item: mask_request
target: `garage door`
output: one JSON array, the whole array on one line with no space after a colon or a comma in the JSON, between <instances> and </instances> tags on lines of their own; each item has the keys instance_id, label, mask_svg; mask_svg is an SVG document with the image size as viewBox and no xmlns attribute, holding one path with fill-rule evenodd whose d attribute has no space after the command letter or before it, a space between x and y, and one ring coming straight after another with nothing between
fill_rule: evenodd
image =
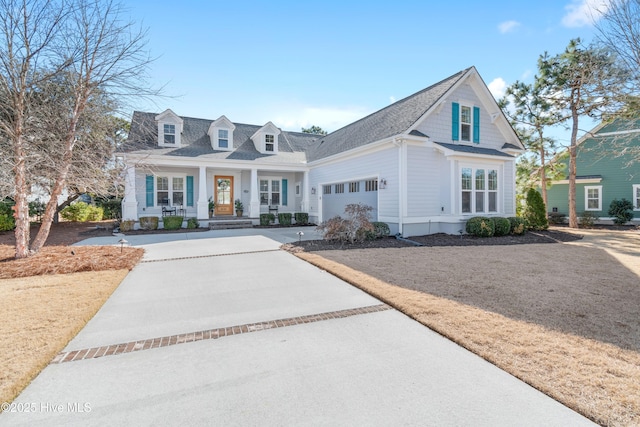
<instances>
[{"instance_id":1,"label":"garage door","mask_svg":"<svg viewBox=\"0 0 640 427\"><path fill-rule=\"evenodd\" d=\"M334 184L328 184L323 186L322 191L322 205L323 221L336 216L345 216L344 211L346 205L354 203L361 203L372 207L370 218L371 221L377 221L378 216L377 212L378 200L378 182L376 178L366 180L350 181Z\"/></svg>"}]
</instances>

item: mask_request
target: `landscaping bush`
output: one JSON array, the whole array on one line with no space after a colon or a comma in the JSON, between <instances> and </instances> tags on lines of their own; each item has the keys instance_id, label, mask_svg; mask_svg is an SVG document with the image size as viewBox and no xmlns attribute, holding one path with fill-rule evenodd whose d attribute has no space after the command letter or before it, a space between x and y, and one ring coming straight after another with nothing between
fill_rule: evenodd
<instances>
[{"instance_id":1,"label":"landscaping bush","mask_svg":"<svg viewBox=\"0 0 640 427\"><path fill-rule=\"evenodd\" d=\"M599 217L590 211L583 211L579 219L579 227L582 228L592 228L594 225L596 221L598 221Z\"/></svg>"},{"instance_id":2,"label":"landscaping bush","mask_svg":"<svg viewBox=\"0 0 640 427\"><path fill-rule=\"evenodd\" d=\"M272 213L262 213L264 214L260 214L260 225L263 226L268 226L274 223L275 221L275 215Z\"/></svg>"},{"instance_id":3,"label":"landscaping bush","mask_svg":"<svg viewBox=\"0 0 640 427\"><path fill-rule=\"evenodd\" d=\"M309 221L309 217L308 213L298 212L294 213L294 217L296 225L307 225Z\"/></svg>"},{"instance_id":4,"label":"landscaping bush","mask_svg":"<svg viewBox=\"0 0 640 427\"><path fill-rule=\"evenodd\" d=\"M185 217L179 216L165 216L167 217L163 217L163 225L164 229L169 230L177 230L181 228L184 218Z\"/></svg>"},{"instance_id":5,"label":"landscaping bush","mask_svg":"<svg viewBox=\"0 0 640 427\"><path fill-rule=\"evenodd\" d=\"M632 220L633 218L633 206L632 202L624 199L619 200L615 199L611 202L608 212L608 216L613 217L613 222L618 225L623 225Z\"/></svg>"},{"instance_id":6,"label":"landscaping bush","mask_svg":"<svg viewBox=\"0 0 640 427\"><path fill-rule=\"evenodd\" d=\"M122 213L121 209L122 205L122 200L115 198L96 198L95 200L96 206L103 208L103 219L116 219L120 218Z\"/></svg>"},{"instance_id":7,"label":"landscaping bush","mask_svg":"<svg viewBox=\"0 0 640 427\"><path fill-rule=\"evenodd\" d=\"M544 230L548 229L548 222L546 210L541 194L533 188L528 190L526 200L526 205L523 216L529 229L536 230Z\"/></svg>"},{"instance_id":8,"label":"landscaping bush","mask_svg":"<svg viewBox=\"0 0 640 427\"><path fill-rule=\"evenodd\" d=\"M12 208L13 204L12 202L0 202L0 231L9 231L15 229L15 221Z\"/></svg>"},{"instance_id":9,"label":"landscaping bush","mask_svg":"<svg viewBox=\"0 0 640 427\"><path fill-rule=\"evenodd\" d=\"M36 201L29 202L28 207L29 205L29 216L32 217L37 217L39 221L40 220L43 213L44 213L46 205L42 202L40 200L36 200Z\"/></svg>"},{"instance_id":10,"label":"landscaping bush","mask_svg":"<svg viewBox=\"0 0 640 427\"><path fill-rule=\"evenodd\" d=\"M373 230L367 234L367 240L373 240L389 236L390 230L388 224L383 222L372 222Z\"/></svg>"},{"instance_id":11,"label":"landscaping bush","mask_svg":"<svg viewBox=\"0 0 640 427\"><path fill-rule=\"evenodd\" d=\"M506 218L500 217L493 217L494 225L494 236L501 236L508 235L511 230L511 225L510 221Z\"/></svg>"},{"instance_id":12,"label":"landscaping bush","mask_svg":"<svg viewBox=\"0 0 640 427\"><path fill-rule=\"evenodd\" d=\"M524 219L519 217L510 217L506 219L508 219L510 223L510 234L515 235L521 235L525 234L526 230L526 227Z\"/></svg>"},{"instance_id":13,"label":"landscaping bush","mask_svg":"<svg viewBox=\"0 0 640 427\"><path fill-rule=\"evenodd\" d=\"M187 229L195 229L199 227L199 223L197 219L197 218L192 217L187 219Z\"/></svg>"},{"instance_id":14,"label":"landscaping bush","mask_svg":"<svg viewBox=\"0 0 640 427\"><path fill-rule=\"evenodd\" d=\"M291 225L292 221L292 214L290 213L278 213L278 221L280 225L287 226Z\"/></svg>"},{"instance_id":15,"label":"landscaping bush","mask_svg":"<svg viewBox=\"0 0 640 427\"><path fill-rule=\"evenodd\" d=\"M337 216L319 225L316 229L323 233L323 238L327 240L336 240L353 243L363 241L367 239L369 234L374 232L374 228L372 224L369 220L369 214L374 209L370 206L359 203L357 204L350 204L345 207L346 218Z\"/></svg>"},{"instance_id":16,"label":"landscaping bush","mask_svg":"<svg viewBox=\"0 0 640 427\"><path fill-rule=\"evenodd\" d=\"M495 231L495 226L494 222L492 218L484 217L474 217L469 219L466 224L466 232L472 235L479 237L490 237L494 235Z\"/></svg>"},{"instance_id":17,"label":"landscaping bush","mask_svg":"<svg viewBox=\"0 0 640 427\"><path fill-rule=\"evenodd\" d=\"M135 221L133 220L121 220L119 226L121 232L125 232L134 230L135 225Z\"/></svg>"},{"instance_id":18,"label":"landscaping bush","mask_svg":"<svg viewBox=\"0 0 640 427\"><path fill-rule=\"evenodd\" d=\"M158 224L159 220L158 217L154 216L146 216L144 217L140 217L139 219L140 229L145 230L157 230L158 228Z\"/></svg>"},{"instance_id":19,"label":"landscaping bush","mask_svg":"<svg viewBox=\"0 0 640 427\"><path fill-rule=\"evenodd\" d=\"M552 212L548 214L548 221L550 224L557 225L561 225L565 223L566 221L566 214L557 212Z\"/></svg>"},{"instance_id":20,"label":"landscaping bush","mask_svg":"<svg viewBox=\"0 0 640 427\"><path fill-rule=\"evenodd\" d=\"M63 219L74 222L99 221L103 218L103 209L83 202L76 202L64 208L60 213Z\"/></svg>"}]
</instances>

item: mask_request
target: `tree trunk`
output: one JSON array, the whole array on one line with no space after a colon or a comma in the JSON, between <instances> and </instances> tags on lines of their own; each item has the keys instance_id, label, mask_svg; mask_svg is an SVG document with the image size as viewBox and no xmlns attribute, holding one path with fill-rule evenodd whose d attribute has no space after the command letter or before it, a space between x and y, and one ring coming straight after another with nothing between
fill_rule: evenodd
<instances>
[{"instance_id":1,"label":"tree trunk","mask_svg":"<svg viewBox=\"0 0 640 427\"><path fill-rule=\"evenodd\" d=\"M542 134L542 130L539 130L540 146L539 152L540 156L540 175L541 189L541 193L545 208L545 212L549 213L548 212L547 188L546 169L545 149L544 144L544 139Z\"/></svg>"},{"instance_id":2,"label":"tree trunk","mask_svg":"<svg viewBox=\"0 0 640 427\"><path fill-rule=\"evenodd\" d=\"M577 111L577 106L573 102L571 107L572 119L572 128L570 145L569 150L570 155L569 168L569 188L568 192L569 212L569 228L577 228L579 227L576 209L576 165L577 143L578 121L579 119Z\"/></svg>"},{"instance_id":3,"label":"tree trunk","mask_svg":"<svg viewBox=\"0 0 640 427\"><path fill-rule=\"evenodd\" d=\"M30 228L28 203L27 199L28 187L26 176L26 157L23 137L22 114L18 113L16 120L15 136L16 138L15 151L16 165L14 169L15 177L15 193L14 198L15 206L13 207L15 222L15 258L25 258L29 256Z\"/></svg>"}]
</instances>

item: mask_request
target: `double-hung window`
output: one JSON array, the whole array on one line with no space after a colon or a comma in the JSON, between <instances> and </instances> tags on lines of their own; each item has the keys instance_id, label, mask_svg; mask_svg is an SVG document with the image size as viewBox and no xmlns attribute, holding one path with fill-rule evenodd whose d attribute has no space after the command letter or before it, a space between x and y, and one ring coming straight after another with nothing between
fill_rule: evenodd
<instances>
[{"instance_id":1,"label":"double-hung window","mask_svg":"<svg viewBox=\"0 0 640 427\"><path fill-rule=\"evenodd\" d=\"M466 101L460 103L456 102L452 103L452 141L472 142L476 144L480 143L480 108L473 105L471 102Z\"/></svg>"},{"instance_id":2,"label":"double-hung window","mask_svg":"<svg viewBox=\"0 0 640 427\"><path fill-rule=\"evenodd\" d=\"M467 106L460 106L460 134L461 140L469 142L471 139L471 108Z\"/></svg>"},{"instance_id":3,"label":"double-hung window","mask_svg":"<svg viewBox=\"0 0 640 427\"><path fill-rule=\"evenodd\" d=\"M221 148L228 148L229 146L229 131L226 129L219 129L218 132L218 147Z\"/></svg>"},{"instance_id":4,"label":"double-hung window","mask_svg":"<svg viewBox=\"0 0 640 427\"><path fill-rule=\"evenodd\" d=\"M602 211L602 186L585 186L585 211Z\"/></svg>"},{"instance_id":5,"label":"double-hung window","mask_svg":"<svg viewBox=\"0 0 640 427\"><path fill-rule=\"evenodd\" d=\"M164 135L164 143L167 144L175 144L176 138L176 132L175 125L173 124L165 124L163 125Z\"/></svg>"},{"instance_id":6,"label":"double-hung window","mask_svg":"<svg viewBox=\"0 0 640 427\"><path fill-rule=\"evenodd\" d=\"M461 213L494 213L498 211L498 173L496 169L474 168L470 168L466 167L461 169L460 179L461 199Z\"/></svg>"},{"instance_id":7,"label":"double-hung window","mask_svg":"<svg viewBox=\"0 0 640 427\"><path fill-rule=\"evenodd\" d=\"M185 177L178 177L156 176L156 198L158 206L180 206L184 204L185 184Z\"/></svg>"},{"instance_id":8,"label":"double-hung window","mask_svg":"<svg viewBox=\"0 0 640 427\"><path fill-rule=\"evenodd\" d=\"M260 179L259 183L260 201L260 205L281 205L281 181L278 179Z\"/></svg>"},{"instance_id":9,"label":"double-hung window","mask_svg":"<svg viewBox=\"0 0 640 427\"><path fill-rule=\"evenodd\" d=\"M274 150L275 138L273 134L266 134L265 137L265 151L273 152Z\"/></svg>"}]
</instances>

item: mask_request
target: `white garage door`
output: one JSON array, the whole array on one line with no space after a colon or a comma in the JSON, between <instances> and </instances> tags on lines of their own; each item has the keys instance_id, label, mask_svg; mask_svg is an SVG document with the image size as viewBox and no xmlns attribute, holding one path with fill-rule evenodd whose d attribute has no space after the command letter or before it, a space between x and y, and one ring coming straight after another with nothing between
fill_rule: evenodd
<instances>
[{"instance_id":1,"label":"white garage door","mask_svg":"<svg viewBox=\"0 0 640 427\"><path fill-rule=\"evenodd\" d=\"M376 178L364 180L343 182L341 183L324 185L322 189L322 204L323 222L335 216L345 216L344 210L346 205L354 203L361 203L372 207L370 218L371 221L377 221L378 215L377 211L378 199L378 182Z\"/></svg>"}]
</instances>

